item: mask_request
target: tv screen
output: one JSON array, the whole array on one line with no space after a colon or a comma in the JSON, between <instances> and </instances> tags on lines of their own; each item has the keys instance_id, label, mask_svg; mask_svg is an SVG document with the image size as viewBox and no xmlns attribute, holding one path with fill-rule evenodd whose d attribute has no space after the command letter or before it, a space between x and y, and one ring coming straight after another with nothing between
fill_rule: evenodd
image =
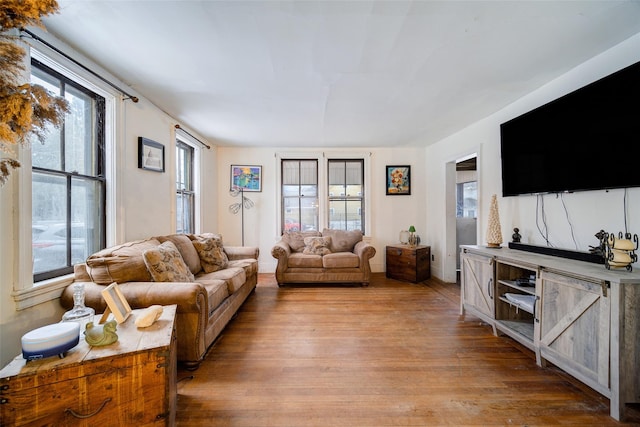
<instances>
[{"instance_id":1,"label":"tv screen","mask_svg":"<svg viewBox=\"0 0 640 427\"><path fill-rule=\"evenodd\" d=\"M526 194L553 193L633 187L640 186L639 162L635 157L635 151L640 143L640 62L634 64L520 116L501 124L501 155L503 196L512 196Z\"/></svg>"}]
</instances>

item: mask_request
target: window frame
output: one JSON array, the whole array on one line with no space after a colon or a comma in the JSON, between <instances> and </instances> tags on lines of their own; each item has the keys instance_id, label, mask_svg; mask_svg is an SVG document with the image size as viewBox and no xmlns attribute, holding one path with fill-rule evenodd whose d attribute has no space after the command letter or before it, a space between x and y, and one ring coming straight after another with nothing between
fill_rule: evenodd
<instances>
[{"instance_id":1,"label":"window frame","mask_svg":"<svg viewBox=\"0 0 640 427\"><path fill-rule=\"evenodd\" d=\"M307 159L288 158L280 160L280 170L281 184L280 188L281 192L280 205L281 218L280 225L281 234L285 231L302 231L302 213L303 205L302 201L307 198L299 192L297 196L288 196L283 194L282 190L285 184L283 182L282 178L284 175L284 162L314 162L316 171L316 180L315 184L316 192L315 196L308 197L319 201L318 196L320 185L318 178L318 171L319 165L317 159ZM298 225L301 227L296 229L286 230L286 213L290 208L285 206L285 200L298 200ZM319 228L321 223L319 211L316 205L316 215L315 220ZM302 184L299 182L297 187L307 186L311 186L311 184ZM298 174L298 178L300 178L300 174Z\"/></svg>"},{"instance_id":2,"label":"window frame","mask_svg":"<svg viewBox=\"0 0 640 427\"><path fill-rule=\"evenodd\" d=\"M202 147L200 142L183 130L176 128L174 138L177 146L179 142L193 149L192 178L192 189L194 201L193 204L193 212L194 216L193 221L194 233L198 233L201 231L202 217L202 173L203 173L201 165L202 159ZM173 216L174 214L173 224L177 232L177 211L175 211L178 202L174 199L173 204ZM173 197L177 197L177 192L175 192ZM178 153L174 149L174 154ZM173 173L176 172L174 166ZM177 177L173 180L177 182ZM176 155L176 162L178 161Z\"/></svg>"},{"instance_id":3,"label":"window frame","mask_svg":"<svg viewBox=\"0 0 640 427\"><path fill-rule=\"evenodd\" d=\"M363 191L356 195L355 196L341 192L337 195L330 192L327 201L327 207L331 206L332 202L342 202L346 203L355 201L359 201L360 205L357 210L361 223L359 228L363 233L366 228L366 221L365 215L362 215L362 211L365 207L367 190L367 186L365 184L365 160L362 158L350 158L346 159L342 158L329 158L327 161L327 192L332 184L329 182L331 178L329 172L331 163L345 163L344 173L345 171L345 187L347 186L346 179L347 170L346 165L348 163L360 163L361 167L360 173L362 182L361 184ZM328 227L331 223L332 208L328 208L328 216L327 221ZM348 222L348 218L344 220ZM343 229L348 231L348 228Z\"/></svg>"},{"instance_id":4,"label":"window frame","mask_svg":"<svg viewBox=\"0 0 640 427\"><path fill-rule=\"evenodd\" d=\"M117 118L123 113L122 94L75 62L36 40L32 40L26 50L24 76L25 81L29 81L31 70L30 65L32 57L54 70L101 96L105 99L105 136L104 153L105 165L104 174L107 182L105 199L105 246L113 244L124 231L123 225L118 221L114 211L114 206L118 206L123 197L122 192L117 191L120 184L116 174L116 164L124 162L124 153L115 151L118 126ZM74 274L68 274L34 283L32 268L32 233L31 229L32 219L31 215L32 203L31 197L32 175L31 151L29 145L18 147L17 157L22 166L17 171L17 204L20 215L16 217L17 231L13 253L15 257L15 275L12 281L13 290L11 294L17 311L25 309L59 298L64 288L73 282ZM49 37L43 32L43 39Z\"/></svg>"},{"instance_id":5,"label":"window frame","mask_svg":"<svg viewBox=\"0 0 640 427\"><path fill-rule=\"evenodd\" d=\"M96 119L93 127L90 131L94 134L96 146L94 159L96 166L95 173L90 175L81 174L76 171L68 171L64 163L65 155L61 156L61 164L59 169L53 169L32 165L31 170L31 186L33 191L34 174L45 176L65 178L67 189L66 202L66 238L69 245L67 257L71 257L72 236L73 228L71 213L72 195L72 188L75 182L94 182L99 183L99 204L98 208L99 230L99 246L96 250L104 248L106 240L105 236L106 220L105 214L106 196L105 161L104 156L105 120L105 98L46 65L37 59L32 57L30 70L33 75L33 67L61 82L62 86L62 92L61 96L65 96L67 85L75 90L91 97L97 105L92 119ZM69 274L73 274L73 265L37 273L33 273L33 280L35 284ZM61 147L66 148L65 132L61 131L60 136ZM31 223L33 227L33 217Z\"/></svg>"},{"instance_id":6,"label":"window frame","mask_svg":"<svg viewBox=\"0 0 640 427\"><path fill-rule=\"evenodd\" d=\"M176 204L176 219L175 224L177 233L195 233L195 216L196 218L195 203L196 195L194 187L195 183L195 147L183 141L178 137L176 137ZM185 221L184 208L181 216L179 213L180 209L178 206L177 199L188 200L190 207L189 211L190 215L190 220L188 222L192 228L185 230ZM182 166L185 166L188 171L184 187L179 186L179 178L182 175L178 171L182 169ZM184 154L184 164L182 160L183 156L179 155L181 150ZM182 218L182 224L178 224L178 218Z\"/></svg>"},{"instance_id":7,"label":"window frame","mask_svg":"<svg viewBox=\"0 0 640 427\"><path fill-rule=\"evenodd\" d=\"M319 214L320 233L323 228L328 228L328 220L329 216L327 175L328 163L328 159L360 159L364 161L364 215L363 220L365 225L364 230L364 236L370 235L372 221L371 208L370 210L372 181L371 174L371 166L372 152L338 151L323 152L311 151L284 152L277 152L275 156L275 170L281 171L282 160L293 159L317 159L318 163L318 180L319 186L318 190ZM277 211L275 229L277 235L273 237L277 240L281 235L283 220L282 214L283 210L282 201L282 175L279 171L277 175L276 197L280 204Z\"/></svg>"}]
</instances>

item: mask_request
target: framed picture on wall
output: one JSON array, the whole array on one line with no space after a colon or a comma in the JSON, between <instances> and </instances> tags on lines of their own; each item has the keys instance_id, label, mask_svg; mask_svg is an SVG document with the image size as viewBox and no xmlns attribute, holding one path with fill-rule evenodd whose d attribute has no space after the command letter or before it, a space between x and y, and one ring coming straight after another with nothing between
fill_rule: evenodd
<instances>
[{"instance_id":1,"label":"framed picture on wall","mask_svg":"<svg viewBox=\"0 0 640 427\"><path fill-rule=\"evenodd\" d=\"M256 165L231 165L230 184L230 190L241 189L245 192L262 192L262 166Z\"/></svg>"},{"instance_id":2,"label":"framed picture on wall","mask_svg":"<svg viewBox=\"0 0 640 427\"><path fill-rule=\"evenodd\" d=\"M399 166L395 165L392 166L386 165L386 195L411 195L410 166L408 165L403 165Z\"/></svg>"},{"instance_id":3,"label":"framed picture on wall","mask_svg":"<svg viewBox=\"0 0 640 427\"><path fill-rule=\"evenodd\" d=\"M164 149L164 145L144 137L138 137L138 168L159 172L165 172Z\"/></svg>"}]
</instances>

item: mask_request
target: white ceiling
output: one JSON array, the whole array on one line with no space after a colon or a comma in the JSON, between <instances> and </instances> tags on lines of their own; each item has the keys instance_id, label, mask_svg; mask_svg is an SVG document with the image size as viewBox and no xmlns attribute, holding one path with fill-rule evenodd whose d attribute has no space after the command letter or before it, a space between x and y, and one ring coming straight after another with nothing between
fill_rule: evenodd
<instances>
[{"instance_id":1,"label":"white ceiling","mask_svg":"<svg viewBox=\"0 0 640 427\"><path fill-rule=\"evenodd\" d=\"M44 19L48 31L96 62L179 121L183 127L218 145L288 147L375 147L433 143L498 110L590 58L640 32L640 1L275 1L139 1L59 0L60 13Z\"/></svg>"}]
</instances>

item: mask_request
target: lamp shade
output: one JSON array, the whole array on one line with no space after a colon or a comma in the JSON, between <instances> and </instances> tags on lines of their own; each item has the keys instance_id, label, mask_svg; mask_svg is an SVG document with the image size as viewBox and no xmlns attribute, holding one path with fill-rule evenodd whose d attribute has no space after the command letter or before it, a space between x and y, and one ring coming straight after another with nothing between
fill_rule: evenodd
<instances>
[{"instance_id":1,"label":"lamp shade","mask_svg":"<svg viewBox=\"0 0 640 427\"><path fill-rule=\"evenodd\" d=\"M411 225L408 230L408 231L413 233L414 232L416 231L414 226L412 225Z\"/></svg>"}]
</instances>

